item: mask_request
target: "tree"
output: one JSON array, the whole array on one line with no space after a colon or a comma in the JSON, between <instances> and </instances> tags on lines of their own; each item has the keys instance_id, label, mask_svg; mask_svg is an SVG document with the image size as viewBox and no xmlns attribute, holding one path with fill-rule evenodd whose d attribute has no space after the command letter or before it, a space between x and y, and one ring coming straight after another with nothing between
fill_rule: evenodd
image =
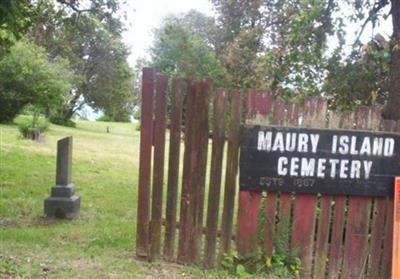
<instances>
[{"instance_id":1,"label":"tree","mask_svg":"<svg viewBox=\"0 0 400 279\"><path fill-rule=\"evenodd\" d=\"M154 31L154 41L150 50L151 62L152 66L160 72L172 75L176 75L188 78L197 79L208 77L212 77L216 86L221 85L223 76L222 68L211 45L206 41L206 37L202 37L194 33L187 21L187 17L169 17L165 19L161 27Z\"/></svg>"},{"instance_id":2,"label":"tree","mask_svg":"<svg viewBox=\"0 0 400 279\"><path fill-rule=\"evenodd\" d=\"M400 120L400 109L399 111L400 103L400 2L397 0L391 0L392 5L391 10L392 19L393 27L393 34L391 40L391 45L390 49L391 55L390 69L389 76L390 76L389 93L388 101L385 109L383 113L383 116L388 119ZM383 3L388 2L382 0Z\"/></svg>"},{"instance_id":3,"label":"tree","mask_svg":"<svg viewBox=\"0 0 400 279\"><path fill-rule=\"evenodd\" d=\"M30 18L30 2L27 0L14 1L12 0L4 0L0 2L0 56L4 55L4 54L9 48L12 45L26 32L31 23Z\"/></svg>"},{"instance_id":4,"label":"tree","mask_svg":"<svg viewBox=\"0 0 400 279\"><path fill-rule=\"evenodd\" d=\"M387 102L382 116L389 119L400 119L400 49L400 2L396 0L354 0L340 1L336 0L316 1L307 0L279 1L263 1L211 0L217 12L217 25L222 35L217 50L218 56L230 77L230 83L237 87L266 87L289 98L307 95L330 95L332 107L349 109L358 104L372 104L376 102ZM366 52L358 50L360 45L359 38L368 24L375 26L378 21L390 15L392 16L393 30L389 51L390 59L388 63L388 49L371 48ZM345 3L352 11L350 18L353 23L360 23L360 28L350 56L344 56L341 50L344 44L344 18L335 15ZM327 38L334 35L338 37L339 45L335 50L328 52ZM388 15L384 10L391 2L391 8ZM365 84L353 82L361 78ZM340 98L332 102L335 97Z\"/></svg>"},{"instance_id":5,"label":"tree","mask_svg":"<svg viewBox=\"0 0 400 279\"><path fill-rule=\"evenodd\" d=\"M385 103L383 114L383 118L396 120L400 119L400 112L398 108L400 104L400 3L398 0L379 0L375 1L367 0L355 0L347 2L353 9L352 20L361 24L357 37L353 45L354 49L350 57L346 59L345 63L338 67L337 71L342 67L349 69L354 68L354 71L343 77L341 84L353 84L353 88L358 87L364 90L363 94L365 97L363 100L359 99L361 92L355 93L359 95L352 99L359 103L368 104L374 104L368 101L375 100L379 103ZM388 47L383 47L382 38L377 41L375 36L373 44L378 42L380 46L371 47L371 42L362 48L367 48L368 52L358 50L361 45L359 39L365 28L370 23L374 28L380 20L389 16L391 14L393 29L393 33ZM391 3L391 8L388 14L385 10ZM361 81L352 79L357 76Z\"/></svg>"},{"instance_id":6,"label":"tree","mask_svg":"<svg viewBox=\"0 0 400 279\"><path fill-rule=\"evenodd\" d=\"M0 122L7 122L12 120L26 105L30 104L36 107L43 110L58 106L62 103L64 94L70 89L73 78L72 72L68 69L68 65L65 60L60 60L50 61L47 57L46 52L41 48L32 43L21 40L11 47L8 54L0 60Z\"/></svg>"},{"instance_id":7,"label":"tree","mask_svg":"<svg viewBox=\"0 0 400 279\"><path fill-rule=\"evenodd\" d=\"M390 60L389 43L378 33L373 40L366 44L359 50L354 50L348 58L343 61L341 57L337 55L332 56L327 67L328 74L324 82L323 90L329 101L330 108L342 110L352 110L359 105L365 105L369 106L378 104L382 105L387 101L389 86L389 64Z\"/></svg>"},{"instance_id":8,"label":"tree","mask_svg":"<svg viewBox=\"0 0 400 279\"><path fill-rule=\"evenodd\" d=\"M236 0L232 1L220 0L212 0L214 7L218 14L216 21L218 29L218 40L216 44L216 48L217 55L226 72L226 80L225 85L229 87L239 88L259 87L256 77L256 66L258 63L259 54L263 46L262 40L263 32L263 17L261 11L261 1L252 1L248 0L244 1Z\"/></svg>"},{"instance_id":9,"label":"tree","mask_svg":"<svg viewBox=\"0 0 400 279\"><path fill-rule=\"evenodd\" d=\"M129 52L123 43L121 35L123 28L122 22L117 15L119 8L118 2L111 0L85 2L73 1L57 1L64 5L56 7L53 2L46 0L39 0L36 6L36 18L33 24L31 36L36 43L45 47L52 57L60 56L70 61L71 67L79 78L70 92L69 96L53 117L58 122L67 122L85 103L95 109L100 109L113 120L128 119L130 111L129 106L132 97L131 88L132 72L126 61Z\"/></svg>"},{"instance_id":10,"label":"tree","mask_svg":"<svg viewBox=\"0 0 400 279\"><path fill-rule=\"evenodd\" d=\"M240 1L212 0L218 14L217 22L222 34L218 55L226 69L232 86L244 88L253 87L265 87L274 91L284 93L288 98L298 95L309 95L321 93L319 84L323 77L326 60L323 54L327 48L326 41L328 36L334 34L336 30L331 15L338 6L332 1L312 1L308 0L280 1Z\"/></svg>"}]
</instances>

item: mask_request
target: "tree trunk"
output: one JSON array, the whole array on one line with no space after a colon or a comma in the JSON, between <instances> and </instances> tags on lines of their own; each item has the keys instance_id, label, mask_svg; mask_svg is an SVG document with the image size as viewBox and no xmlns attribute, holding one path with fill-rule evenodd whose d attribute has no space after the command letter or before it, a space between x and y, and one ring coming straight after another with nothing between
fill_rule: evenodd
<instances>
[{"instance_id":1,"label":"tree trunk","mask_svg":"<svg viewBox=\"0 0 400 279\"><path fill-rule=\"evenodd\" d=\"M391 0L392 7L391 11L393 26L393 35L391 41L391 51L390 74L389 93L389 97L388 102L383 112L383 117L387 119L397 120L400 119L400 0Z\"/></svg>"}]
</instances>

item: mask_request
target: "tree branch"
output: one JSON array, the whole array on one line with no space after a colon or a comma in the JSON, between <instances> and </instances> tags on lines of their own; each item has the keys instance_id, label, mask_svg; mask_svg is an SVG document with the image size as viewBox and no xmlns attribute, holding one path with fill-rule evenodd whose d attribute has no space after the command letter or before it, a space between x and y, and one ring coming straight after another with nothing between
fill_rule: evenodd
<instances>
[{"instance_id":1,"label":"tree branch","mask_svg":"<svg viewBox=\"0 0 400 279\"><path fill-rule=\"evenodd\" d=\"M357 44L358 41L359 43L360 38L363 33L365 28L369 22L371 22L378 12L388 4L389 4L388 0L377 0L379 1L375 2L374 6L371 11L370 11L368 16L362 25L360 30L357 36L355 42L354 40L353 46Z\"/></svg>"},{"instance_id":2,"label":"tree branch","mask_svg":"<svg viewBox=\"0 0 400 279\"><path fill-rule=\"evenodd\" d=\"M74 0L69 0L71 1L65 0L57 0L57 2L59 2L61 4L65 5L69 7L73 10L78 13L89 12L93 11L91 10L93 9L79 9L77 5L76 5Z\"/></svg>"}]
</instances>

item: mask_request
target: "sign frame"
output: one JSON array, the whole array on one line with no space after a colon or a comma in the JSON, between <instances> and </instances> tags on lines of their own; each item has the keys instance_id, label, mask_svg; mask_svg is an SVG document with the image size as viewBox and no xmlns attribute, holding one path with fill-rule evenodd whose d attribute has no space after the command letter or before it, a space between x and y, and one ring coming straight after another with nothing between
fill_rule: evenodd
<instances>
[{"instance_id":1,"label":"sign frame","mask_svg":"<svg viewBox=\"0 0 400 279\"><path fill-rule=\"evenodd\" d=\"M241 129L240 174L239 180L240 190L259 191L316 193L369 196L393 196L393 178L400 175L400 134L396 133L359 130L331 129L321 129L270 125L266 126L256 125L242 125ZM347 137L347 152L343 140ZM264 133L260 141L260 131ZM314 163L314 170L310 167ZM326 169L321 173L321 168ZM370 146L368 150L368 140Z\"/></svg>"}]
</instances>

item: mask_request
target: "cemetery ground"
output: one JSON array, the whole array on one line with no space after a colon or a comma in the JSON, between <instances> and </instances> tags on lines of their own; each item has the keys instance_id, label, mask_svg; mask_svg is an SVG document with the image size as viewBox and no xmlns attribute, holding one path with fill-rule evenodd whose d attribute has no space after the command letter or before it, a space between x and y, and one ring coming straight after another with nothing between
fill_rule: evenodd
<instances>
[{"instance_id":1,"label":"cemetery ground","mask_svg":"<svg viewBox=\"0 0 400 279\"><path fill-rule=\"evenodd\" d=\"M205 271L197 267L182 266L161 261L152 264L137 260L135 256L135 248L139 146L139 132L132 123L114 123L79 121L76 128L68 128L55 125L51 125L45 136L45 143L38 143L20 138L17 125L0 125L0 278L229 278L228 274L222 271ZM57 140L66 136L73 136L73 156L72 179L82 200L79 218L71 221L63 220L50 220L43 218L43 202L55 182L56 152ZM110 134L105 131L110 127Z\"/></svg>"}]
</instances>

